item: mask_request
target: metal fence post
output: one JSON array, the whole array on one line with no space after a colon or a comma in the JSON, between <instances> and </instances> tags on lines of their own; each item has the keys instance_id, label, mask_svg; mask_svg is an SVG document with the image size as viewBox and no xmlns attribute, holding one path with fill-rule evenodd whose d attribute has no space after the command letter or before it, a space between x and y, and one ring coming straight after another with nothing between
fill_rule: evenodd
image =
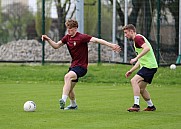
<instances>
[{"instance_id":1,"label":"metal fence post","mask_svg":"<svg viewBox=\"0 0 181 129\"><path fill-rule=\"evenodd\" d=\"M42 0L42 35L45 34L45 0ZM44 62L45 52L45 41L42 41L42 65L44 65L45 61Z\"/></svg>"},{"instance_id":2,"label":"metal fence post","mask_svg":"<svg viewBox=\"0 0 181 129\"><path fill-rule=\"evenodd\" d=\"M177 59L176 64L180 64L181 62L181 1L179 1L179 53Z\"/></svg>"},{"instance_id":3,"label":"metal fence post","mask_svg":"<svg viewBox=\"0 0 181 129\"><path fill-rule=\"evenodd\" d=\"M98 0L98 38L101 38L101 0ZM102 62L101 61L101 54L100 50L101 48L100 44L98 44L98 63Z\"/></svg>"}]
</instances>

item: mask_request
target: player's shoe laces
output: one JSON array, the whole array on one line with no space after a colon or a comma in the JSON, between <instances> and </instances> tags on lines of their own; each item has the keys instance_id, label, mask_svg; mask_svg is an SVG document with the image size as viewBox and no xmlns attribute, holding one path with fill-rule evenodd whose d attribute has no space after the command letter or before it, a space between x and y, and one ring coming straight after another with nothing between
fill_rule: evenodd
<instances>
[{"instance_id":1,"label":"player's shoe laces","mask_svg":"<svg viewBox=\"0 0 181 129\"><path fill-rule=\"evenodd\" d=\"M65 105L65 103L63 99L61 99L59 100L60 104L60 109L64 109Z\"/></svg>"},{"instance_id":2,"label":"player's shoe laces","mask_svg":"<svg viewBox=\"0 0 181 129\"><path fill-rule=\"evenodd\" d=\"M157 108L153 105L154 106L149 106L142 111L155 111L156 109Z\"/></svg>"},{"instance_id":3,"label":"player's shoe laces","mask_svg":"<svg viewBox=\"0 0 181 129\"><path fill-rule=\"evenodd\" d=\"M133 106L127 109L127 111L132 112L136 112L140 111L140 106L136 104L133 105Z\"/></svg>"},{"instance_id":4,"label":"player's shoe laces","mask_svg":"<svg viewBox=\"0 0 181 129\"><path fill-rule=\"evenodd\" d=\"M72 106L71 105L67 106L64 110L74 110L78 109L78 108L77 104L76 106Z\"/></svg>"}]
</instances>

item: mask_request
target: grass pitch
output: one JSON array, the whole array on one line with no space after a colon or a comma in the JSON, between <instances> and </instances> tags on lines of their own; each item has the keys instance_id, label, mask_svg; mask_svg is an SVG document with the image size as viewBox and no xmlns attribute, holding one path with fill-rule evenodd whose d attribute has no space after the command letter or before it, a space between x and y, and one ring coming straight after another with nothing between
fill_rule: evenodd
<instances>
[{"instance_id":1,"label":"grass pitch","mask_svg":"<svg viewBox=\"0 0 181 129\"><path fill-rule=\"evenodd\" d=\"M0 122L0 129L75 129L177 129L181 128L181 105L180 103L181 83L180 79L181 75L181 67L179 67L175 70L170 70L169 67L160 67L152 83L148 88L154 103L158 110L154 112L128 112L126 111L128 107L132 106L133 102L133 98L132 89L129 82L130 78L126 79L124 76L125 73L131 66L126 65L114 64L90 65L87 75L80 79L75 89L78 106L79 109L74 111L65 111L59 109L59 100L61 96L63 83L63 78L68 69L68 65L47 65L43 66L35 65L31 66L22 64L0 64L0 115L1 113ZM36 112L23 112L23 104L28 100L33 100L37 106ZM141 99L140 104L142 110L148 105ZM67 105L70 103L67 100Z\"/></svg>"}]
</instances>

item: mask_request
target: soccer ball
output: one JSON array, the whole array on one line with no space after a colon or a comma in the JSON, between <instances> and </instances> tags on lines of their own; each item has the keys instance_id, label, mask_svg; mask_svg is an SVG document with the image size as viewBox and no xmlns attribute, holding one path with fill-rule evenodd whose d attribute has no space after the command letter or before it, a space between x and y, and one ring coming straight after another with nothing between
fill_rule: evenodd
<instances>
[{"instance_id":1,"label":"soccer ball","mask_svg":"<svg viewBox=\"0 0 181 129\"><path fill-rule=\"evenodd\" d=\"M171 64L170 67L170 69L176 69L176 65L175 64Z\"/></svg>"},{"instance_id":2,"label":"soccer ball","mask_svg":"<svg viewBox=\"0 0 181 129\"><path fill-rule=\"evenodd\" d=\"M31 101L28 101L24 103L24 111L31 112L35 111L36 110L36 106L35 102Z\"/></svg>"}]
</instances>

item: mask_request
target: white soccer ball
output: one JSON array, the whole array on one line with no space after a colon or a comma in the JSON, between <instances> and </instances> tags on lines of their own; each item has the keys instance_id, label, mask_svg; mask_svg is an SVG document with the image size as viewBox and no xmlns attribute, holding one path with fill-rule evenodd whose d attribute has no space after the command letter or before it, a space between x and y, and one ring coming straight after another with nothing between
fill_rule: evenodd
<instances>
[{"instance_id":1,"label":"white soccer ball","mask_svg":"<svg viewBox=\"0 0 181 129\"><path fill-rule=\"evenodd\" d=\"M31 112L35 111L36 110L36 106L35 102L31 101L28 101L24 103L24 111Z\"/></svg>"},{"instance_id":2,"label":"white soccer ball","mask_svg":"<svg viewBox=\"0 0 181 129\"><path fill-rule=\"evenodd\" d=\"M170 67L170 69L176 69L176 65L175 64L171 64Z\"/></svg>"}]
</instances>

